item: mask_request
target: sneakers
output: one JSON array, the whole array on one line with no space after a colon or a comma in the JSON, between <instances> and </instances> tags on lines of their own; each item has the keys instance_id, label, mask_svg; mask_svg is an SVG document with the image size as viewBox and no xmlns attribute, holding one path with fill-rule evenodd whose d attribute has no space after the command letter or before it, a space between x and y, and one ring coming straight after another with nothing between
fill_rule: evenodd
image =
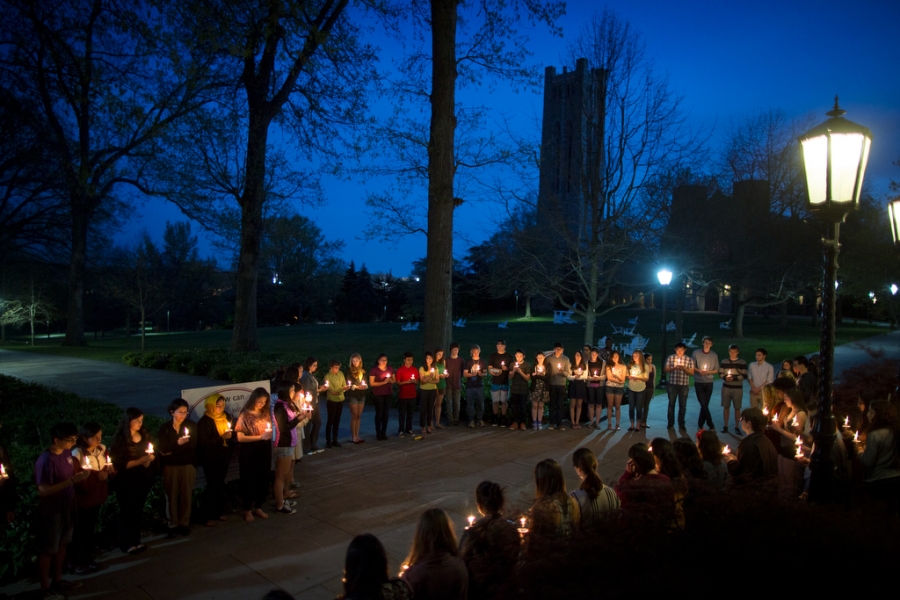
<instances>
[{"instance_id":1,"label":"sneakers","mask_svg":"<svg viewBox=\"0 0 900 600\"><path fill-rule=\"evenodd\" d=\"M398 436L399 437L404 437L404 435L405 435L403 431L399 431Z\"/></svg>"},{"instance_id":2,"label":"sneakers","mask_svg":"<svg viewBox=\"0 0 900 600\"><path fill-rule=\"evenodd\" d=\"M739 427L735 427L735 431L736 435L741 436L743 436L743 432L742 431Z\"/></svg>"},{"instance_id":3,"label":"sneakers","mask_svg":"<svg viewBox=\"0 0 900 600\"><path fill-rule=\"evenodd\" d=\"M564 431L567 429L564 426L560 425L556 428L560 431Z\"/></svg>"},{"instance_id":4,"label":"sneakers","mask_svg":"<svg viewBox=\"0 0 900 600\"><path fill-rule=\"evenodd\" d=\"M485 427L485 424L483 420L479 420L478 422L478 426L481 427Z\"/></svg>"},{"instance_id":5,"label":"sneakers","mask_svg":"<svg viewBox=\"0 0 900 600\"><path fill-rule=\"evenodd\" d=\"M494 427L498 427L500 423L495 414L495 418L492 422L492 426Z\"/></svg>"},{"instance_id":6,"label":"sneakers","mask_svg":"<svg viewBox=\"0 0 900 600\"><path fill-rule=\"evenodd\" d=\"M726 424L721 430L722 433L728 433L729 431L729 429Z\"/></svg>"},{"instance_id":7,"label":"sneakers","mask_svg":"<svg viewBox=\"0 0 900 600\"><path fill-rule=\"evenodd\" d=\"M475 423L474 421L470 421L468 426L469 428L473 428L475 427Z\"/></svg>"},{"instance_id":8,"label":"sneakers","mask_svg":"<svg viewBox=\"0 0 900 600\"><path fill-rule=\"evenodd\" d=\"M283 514L290 515L296 514L296 509L290 508L286 503L280 508L274 509L274 512Z\"/></svg>"},{"instance_id":9,"label":"sneakers","mask_svg":"<svg viewBox=\"0 0 900 600\"><path fill-rule=\"evenodd\" d=\"M518 424L517 422L513 422L510 426L509 429L514 430L518 429Z\"/></svg>"},{"instance_id":10,"label":"sneakers","mask_svg":"<svg viewBox=\"0 0 900 600\"><path fill-rule=\"evenodd\" d=\"M555 425L551 423L548 427L547 429L549 430L553 430L557 427Z\"/></svg>"},{"instance_id":11,"label":"sneakers","mask_svg":"<svg viewBox=\"0 0 900 600\"><path fill-rule=\"evenodd\" d=\"M526 425L525 422L523 422L519 424L519 428L520 430L524 430L526 429Z\"/></svg>"},{"instance_id":12,"label":"sneakers","mask_svg":"<svg viewBox=\"0 0 900 600\"><path fill-rule=\"evenodd\" d=\"M406 435L410 436L414 436L414 434L412 430L410 429L405 431Z\"/></svg>"}]
</instances>

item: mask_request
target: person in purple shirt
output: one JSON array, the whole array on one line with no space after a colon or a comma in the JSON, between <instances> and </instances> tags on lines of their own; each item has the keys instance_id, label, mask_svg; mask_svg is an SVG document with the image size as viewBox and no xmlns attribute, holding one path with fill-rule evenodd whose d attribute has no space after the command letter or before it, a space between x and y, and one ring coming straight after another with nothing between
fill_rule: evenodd
<instances>
[{"instance_id":1,"label":"person in purple shirt","mask_svg":"<svg viewBox=\"0 0 900 600\"><path fill-rule=\"evenodd\" d=\"M38 494L38 539L40 546L38 565L42 597L61 598L61 593L81 587L82 583L62 580L62 571L65 560L66 548L72 538L77 507L74 485L88 478L91 471L76 472L71 451L77 441L78 428L72 423L58 423L50 429L51 445L37 459L34 470ZM53 566L52 582L50 571Z\"/></svg>"}]
</instances>

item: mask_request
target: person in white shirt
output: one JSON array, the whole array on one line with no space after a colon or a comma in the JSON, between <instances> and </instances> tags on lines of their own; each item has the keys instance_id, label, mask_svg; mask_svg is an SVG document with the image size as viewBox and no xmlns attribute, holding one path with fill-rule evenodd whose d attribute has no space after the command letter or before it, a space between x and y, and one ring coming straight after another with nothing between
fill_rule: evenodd
<instances>
[{"instance_id":1,"label":"person in white shirt","mask_svg":"<svg viewBox=\"0 0 900 600\"><path fill-rule=\"evenodd\" d=\"M750 402L751 408L760 408L762 404L762 390L765 385L770 384L774 382L774 367L766 361L767 351L763 348L758 348L755 352L756 361L749 365Z\"/></svg>"}]
</instances>

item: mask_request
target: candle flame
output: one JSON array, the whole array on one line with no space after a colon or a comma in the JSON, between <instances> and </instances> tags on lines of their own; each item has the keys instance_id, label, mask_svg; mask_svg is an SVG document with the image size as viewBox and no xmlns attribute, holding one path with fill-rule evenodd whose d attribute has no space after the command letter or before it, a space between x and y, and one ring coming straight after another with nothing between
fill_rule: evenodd
<instances>
[{"instance_id":1,"label":"candle flame","mask_svg":"<svg viewBox=\"0 0 900 600\"><path fill-rule=\"evenodd\" d=\"M799 446L798 447L802 445L802 440L801 436L798 435L797 439L796 437L795 445Z\"/></svg>"},{"instance_id":2,"label":"candle flame","mask_svg":"<svg viewBox=\"0 0 900 600\"><path fill-rule=\"evenodd\" d=\"M722 451L722 453L723 455L730 454L731 451L729 446L727 445L726 444Z\"/></svg>"},{"instance_id":3,"label":"candle flame","mask_svg":"<svg viewBox=\"0 0 900 600\"><path fill-rule=\"evenodd\" d=\"M849 429L850 427L849 417L848 415L845 419L843 426L845 428Z\"/></svg>"},{"instance_id":4,"label":"candle flame","mask_svg":"<svg viewBox=\"0 0 900 600\"><path fill-rule=\"evenodd\" d=\"M525 528L526 522L526 516L525 518L524 516L520 518L520 523L522 528Z\"/></svg>"},{"instance_id":5,"label":"candle flame","mask_svg":"<svg viewBox=\"0 0 900 600\"><path fill-rule=\"evenodd\" d=\"M473 525L476 519L475 516L471 515L467 518L470 528Z\"/></svg>"},{"instance_id":6,"label":"candle flame","mask_svg":"<svg viewBox=\"0 0 900 600\"><path fill-rule=\"evenodd\" d=\"M266 425L266 432L270 432L272 431L271 426L271 422L267 422Z\"/></svg>"},{"instance_id":7,"label":"candle flame","mask_svg":"<svg viewBox=\"0 0 900 600\"><path fill-rule=\"evenodd\" d=\"M6 474L5 467L0 462L0 475L5 476Z\"/></svg>"},{"instance_id":8,"label":"candle flame","mask_svg":"<svg viewBox=\"0 0 900 600\"><path fill-rule=\"evenodd\" d=\"M763 414L766 416L768 416L769 412L769 410L767 406L766 405L763 409Z\"/></svg>"},{"instance_id":9,"label":"candle flame","mask_svg":"<svg viewBox=\"0 0 900 600\"><path fill-rule=\"evenodd\" d=\"M779 420L778 415L777 413L773 415L772 423L777 423Z\"/></svg>"},{"instance_id":10,"label":"candle flame","mask_svg":"<svg viewBox=\"0 0 900 600\"><path fill-rule=\"evenodd\" d=\"M189 437L189 435L190 435L188 430L187 427L184 427L183 432L184 430L184 435L185 437Z\"/></svg>"},{"instance_id":11,"label":"candle flame","mask_svg":"<svg viewBox=\"0 0 900 600\"><path fill-rule=\"evenodd\" d=\"M149 454L153 454L154 450L153 445L152 443L148 443L147 453Z\"/></svg>"},{"instance_id":12,"label":"candle flame","mask_svg":"<svg viewBox=\"0 0 900 600\"><path fill-rule=\"evenodd\" d=\"M91 465L89 460L87 456L85 456L84 459L84 464L83 468L87 470L91 469Z\"/></svg>"},{"instance_id":13,"label":"candle flame","mask_svg":"<svg viewBox=\"0 0 900 600\"><path fill-rule=\"evenodd\" d=\"M791 426L795 428L798 424L797 416L794 416L791 422Z\"/></svg>"},{"instance_id":14,"label":"candle flame","mask_svg":"<svg viewBox=\"0 0 900 600\"><path fill-rule=\"evenodd\" d=\"M854 442L859 442L859 431L855 432L853 439Z\"/></svg>"}]
</instances>

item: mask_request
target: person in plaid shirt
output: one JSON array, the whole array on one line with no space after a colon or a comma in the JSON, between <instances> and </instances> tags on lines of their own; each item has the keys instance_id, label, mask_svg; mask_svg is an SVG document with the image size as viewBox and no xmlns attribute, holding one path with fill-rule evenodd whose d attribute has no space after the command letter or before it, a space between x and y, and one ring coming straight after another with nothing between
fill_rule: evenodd
<instances>
[{"instance_id":1,"label":"person in plaid shirt","mask_svg":"<svg viewBox=\"0 0 900 600\"><path fill-rule=\"evenodd\" d=\"M685 356L686 348L685 343L680 342L674 345L675 354L669 356L664 365L664 371L668 376L667 392L668 398L667 427L670 429L674 428L674 412L676 397L679 405L678 417L679 429L686 429L685 423L686 413L686 401L688 393L690 377L694 371L692 358Z\"/></svg>"}]
</instances>

